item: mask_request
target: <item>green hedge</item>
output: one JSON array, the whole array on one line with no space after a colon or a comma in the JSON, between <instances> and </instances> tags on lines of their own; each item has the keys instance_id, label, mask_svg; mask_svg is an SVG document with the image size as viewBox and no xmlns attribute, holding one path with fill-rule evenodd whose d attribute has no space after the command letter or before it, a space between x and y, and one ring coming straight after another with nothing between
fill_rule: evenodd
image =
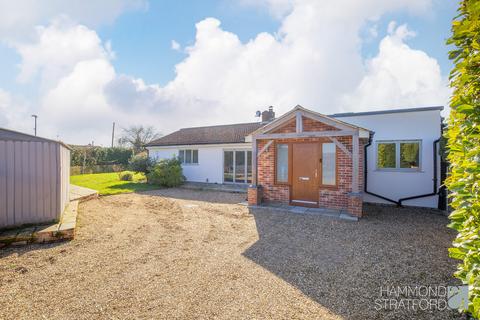
<instances>
[{"instance_id":1,"label":"green hedge","mask_svg":"<svg viewBox=\"0 0 480 320\"><path fill-rule=\"evenodd\" d=\"M450 257L461 260L455 275L465 284L469 284L469 303L468 310L476 319L480 317L480 195L480 102L480 0L464 0L460 2L459 14L452 23L452 35L447 43L456 46L449 54L455 65L450 75L451 85L454 91L451 100L451 109L446 136L448 140L448 158L451 164L449 176L445 182L451 193L451 205L454 210L450 216L451 222L449 226L459 232L450 251Z\"/></svg>"},{"instance_id":2,"label":"green hedge","mask_svg":"<svg viewBox=\"0 0 480 320\"><path fill-rule=\"evenodd\" d=\"M82 166L89 167L97 165L112 165L114 164L127 166L129 160L132 156L133 153L131 149L117 147L111 148L100 147L80 146L72 146L73 148L71 155L71 166Z\"/></svg>"}]
</instances>

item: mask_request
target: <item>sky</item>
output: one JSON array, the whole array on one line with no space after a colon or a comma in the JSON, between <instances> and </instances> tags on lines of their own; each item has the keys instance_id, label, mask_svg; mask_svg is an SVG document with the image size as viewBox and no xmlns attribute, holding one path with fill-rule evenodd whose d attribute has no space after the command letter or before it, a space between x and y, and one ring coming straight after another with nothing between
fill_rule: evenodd
<instances>
[{"instance_id":1,"label":"sky","mask_svg":"<svg viewBox=\"0 0 480 320\"><path fill-rule=\"evenodd\" d=\"M324 114L340 112L365 111L443 105L447 114L449 97L448 75L452 66L445 41L449 37L452 18L456 15L457 1L437 0L345 0L329 1L307 0L205 0L201 1L133 0L43 0L0 0L0 127L33 134L33 114L38 115L38 135L62 140L68 143L110 145L112 121L116 123L118 136L122 129L134 125L153 126L159 133L166 134L183 127L260 121L254 113L272 105L278 116L298 104Z\"/></svg>"}]
</instances>

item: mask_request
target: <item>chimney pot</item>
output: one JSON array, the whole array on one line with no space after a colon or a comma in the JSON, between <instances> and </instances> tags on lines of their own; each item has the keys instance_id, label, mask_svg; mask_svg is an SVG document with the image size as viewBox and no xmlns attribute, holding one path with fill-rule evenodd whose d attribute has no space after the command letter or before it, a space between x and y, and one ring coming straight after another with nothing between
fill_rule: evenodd
<instances>
[{"instance_id":1,"label":"chimney pot","mask_svg":"<svg viewBox=\"0 0 480 320\"><path fill-rule=\"evenodd\" d=\"M263 111L261 115L262 115L262 122L269 122L275 119L275 112L273 110L273 106L269 106L268 111L267 110Z\"/></svg>"}]
</instances>

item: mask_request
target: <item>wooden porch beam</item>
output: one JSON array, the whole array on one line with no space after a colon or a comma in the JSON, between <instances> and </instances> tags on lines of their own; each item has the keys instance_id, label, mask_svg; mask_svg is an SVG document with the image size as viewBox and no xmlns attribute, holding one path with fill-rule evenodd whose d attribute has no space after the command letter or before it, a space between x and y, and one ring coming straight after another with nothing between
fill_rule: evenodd
<instances>
[{"instance_id":1,"label":"wooden porch beam","mask_svg":"<svg viewBox=\"0 0 480 320\"><path fill-rule=\"evenodd\" d=\"M348 150L346 146L340 142L334 137L328 137L332 142L336 144L337 148L338 147L346 154L350 157L352 157L352 153Z\"/></svg>"},{"instance_id":2,"label":"wooden porch beam","mask_svg":"<svg viewBox=\"0 0 480 320\"><path fill-rule=\"evenodd\" d=\"M254 137L252 137L252 169L253 167L252 174L252 181L253 185L257 186L257 139Z\"/></svg>"},{"instance_id":3,"label":"wooden porch beam","mask_svg":"<svg viewBox=\"0 0 480 320\"><path fill-rule=\"evenodd\" d=\"M269 140L271 141L268 141L266 145L258 152L257 157L258 158L259 158L261 154L267 150L274 141L273 140Z\"/></svg>"},{"instance_id":4,"label":"wooden porch beam","mask_svg":"<svg viewBox=\"0 0 480 320\"><path fill-rule=\"evenodd\" d=\"M254 137L256 139L279 139L300 138L308 138L325 137L348 136L353 136L356 132L358 137L358 132L346 130L335 130L331 131L320 131L296 133L285 133L263 134L259 134Z\"/></svg>"},{"instance_id":5,"label":"wooden porch beam","mask_svg":"<svg viewBox=\"0 0 480 320\"><path fill-rule=\"evenodd\" d=\"M302 133L303 131L302 113L303 112L297 111L296 114L296 133Z\"/></svg>"},{"instance_id":6,"label":"wooden porch beam","mask_svg":"<svg viewBox=\"0 0 480 320\"><path fill-rule=\"evenodd\" d=\"M352 135L352 192L354 193L358 193L359 191L358 179L359 171L359 134L357 130L356 134Z\"/></svg>"}]
</instances>

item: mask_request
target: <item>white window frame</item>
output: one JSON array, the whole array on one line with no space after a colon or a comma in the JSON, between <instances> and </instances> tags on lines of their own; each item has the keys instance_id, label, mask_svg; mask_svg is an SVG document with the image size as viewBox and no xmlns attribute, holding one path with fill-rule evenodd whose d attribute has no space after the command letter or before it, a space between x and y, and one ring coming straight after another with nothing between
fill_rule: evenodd
<instances>
[{"instance_id":1,"label":"white window frame","mask_svg":"<svg viewBox=\"0 0 480 320\"><path fill-rule=\"evenodd\" d=\"M252 150L246 149L223 149L222 152L222 180L224 184L247 184L252 182L247 182L248 180L248 152L251 152L253 158L253 155ZM244 182L238 182L234 180L236 180L236 154L237 150L239 152L244 152L245 154L245 168L244 170L245 178ZM225 181L225 174L224 170L225 160L225 152L233 152L233 179L234 181ZM254 169L252 163L252 173ZM252 157L252 161L253 163L253 159ZM253 179L253 174L252 177Z\"/></svg>"},{"instance_id":2,"label":"white window frame","mask_svg":"<svg viewBox=\"0 0 480 320\"><path fill-rule=\"evenodd\" d=\"M406 140L376 140L375 157L375 166L377 171L385 171L406 172L421 172L423 163L422 158L422 139L408 139ZM400 168L400 143L419 143L419 164L418 168ZM382 168L378 167L378 148L379 144L395 144L395 168Z\"/></svg>"},{"instance_id":3,"label":"white window frame","mask_svg":"<svg viewBox=\"0 0 480 320\"><path fill-rule=\"evenodd\" d=\"M182 165L191 166L191 165L194 166L199 165L200 155L199 156L199 151L198 149L194 149L187 148L183 149L179 149L178 152L178 158L180 158L180 152L184 152L184 155L183 160L181 163ZM186 163L186 158L185 158L187 149L191 151L191 157L190 155L191 161L190 163ZM194 151L197 151L197 161L195 164L193 161L193 155Z\"/></svg>"}]
</instances>

